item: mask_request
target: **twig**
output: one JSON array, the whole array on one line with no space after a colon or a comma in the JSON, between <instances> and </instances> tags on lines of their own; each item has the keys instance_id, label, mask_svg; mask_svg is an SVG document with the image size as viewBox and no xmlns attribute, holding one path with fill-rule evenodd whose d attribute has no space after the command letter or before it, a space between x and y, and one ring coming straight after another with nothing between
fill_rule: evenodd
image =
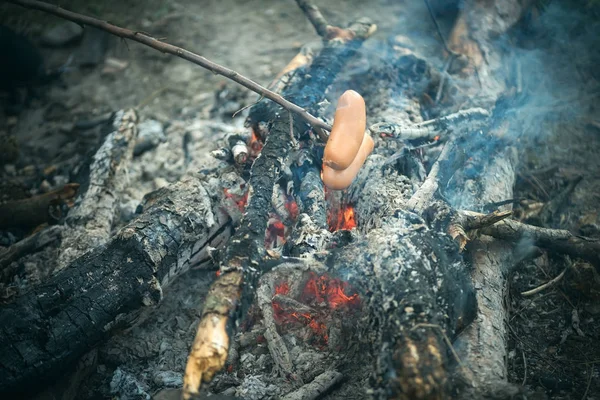
<instances>
[{"instance_id":1,"label":"twig","mask_svg":"<svg viewBox=\"0 0 600 400\"><path fill-rule=\"evenodd\" d=\"M390 136L397 137L404 140L415 140L432 139L442 134L444 130L453 130L460 127L461 124L487 120L491 116L487 110L480 108L471 108L463 110L441 117L419 123L409 126L403 126L395 124L383 123L378 123L369 127L369 131L374 134L379 134L383 133Z\"/></svg>"},{"instance_id":2,"label":"twig","mask_svg":"<svg viewBox=\"0 0 600 400\"><path fill-rule=\"evenodd\" d=\"M459 215L462 220L460 222L462 226L466 231L470 230L479 229L492 225L512 215L512 211L501 211L497 210L493 212L488 214L482 214L470 212L465 212L459 211Z\"/></svg>"},{"instance_id":3,"label":"twig","mask_svg":"<svg viewBox=\"0 0 600 400\"><path fill-rule=\"evenodd\" d=\"M64 201L72 199L77 193L79 186L77 183L68 183L62 188L38 195L32 197L5 203L0 206L0 229L19 228L29 229L41 224L48 222L54 223L57 222L56 216L51 213L52 206L60 206Z\"/></svg>"},{"instance_id":4,"label":"twig","mask_svg":"<svg viewBox=\"0 0 600 400\"><path fill-rule=\"evenodd\" d=\"M298 301L290 297L280 294L275 294L272 298L272 303L276 303L280 305L285 311L305 313L315 313L316 311L309 306Z\"/></svg>"},{"instance_id":5,"label":"twig","mask_svg":"<svg viewBox=\"0 0 600 400\"><path fill-rule=\"evenodd\" d=\"M594 369L594 363L592 363L592 364L588 371L588 380L587 384L586 389L581 399L583 400L587 399L587 394L589 390L591 383L592 378Z\"/></svg>"},{"instance_id":6,"label":"twig","mask_svg":"<svg viewBox=\"0 0 600 400\"><path fill-rule=\"evenodd\" d=\"M505 219L495 224L482 228L480 232L487 235L511 242L518 242L523 239L530 239L533 245L541 247L554 252L561 253L574 257L584 259L600 267L600 239L591 238L575 235L566 230L544 228L526 224L507 219ZM461 211L462 214L483 215L469 211Z\"/></svg>"},{"instance_id":7,"label":"twig","mask_svg":"<svg viewBox=\"0 0 600 400\"><path fill-rule=\"evenodd\" d=\"M8 265L22 256L27 253L32 253L37 250L42 248L60 238L62 231L62 226L58 225L55 225L40 231L12 245L0 253L0 272L2 272L3 281L9 273L3 271Z\"/></svg>"},{"instance_id":8,"label":"twig","mask_svg":"<svg viewBox=\"0 0 600 400\"><path fill-rule=\"evenodd\" d=\"M438 104L441 98L443 91L443 89L447 75L449 69L450 69L453 62L455 58L454 56L450 56L446 62L445 61L444 66L441 72L441 76L439 86L438 84L438 89L436 93L435 100L434 100L436 104Z\"/></svg>"},{"instance_id":9,"label":"twig","mask_svg":"<svg viewBox=\"0 0 600 400\"><path fill-rule=\"evenodd\" d=\"M551 280L546 283L539 286L531 290L526 291L521 293L521 295L525 297L532 296L550 287L551 287L557 283L562 279L569 267L567 266L560 274Z\"/></svg>"},{"instance_id":10,"label":"twig","mask_svg":"<svg viewBox=\"0 0 600 400\"><path fill-rule=\"evenodd\" d=\"M296 2L311 23L314 27L318 35L322 37L327 37L329 33L330 26L325 19L318 8L314 5L309 3L305 0L296 0Z\"/></svg>"},{"instance_id":11,"label":"twig","mask_svg":"<svg viewBox=\"0 0 600 400\"><path fill-rule=\"evenodd\" d=\"M524 367L524 378L523 376L522 386L525 386L527 378L527 365L526 358L524 350L522 350L522 354Z\"/></svg>"},{"instance_id":12,"label":"twig","mask_svg":"<svg viewBox=\"0 0 600 400\"><path fill-rule=\"evenodd\" d=\"M443 149L435 163L433 165L427 177L423 183L407 202L407 209L415 212L418 214L422 214L431 203L435 194L441 186L445 184L443 175L448 175L441 173L442 169L441 164L449 161L451 155L456 147L456 143L454 141L450 141L445 144Z\"/></svg>"},{"instance_id":13,"label":"twig","mask_svg":"<svg viewBox=\"0 0 600 400\"><path fill-rule=\"evenodd\" d=\"M450 49L444 36L442 33L441 28L435 16L431 6L429 2L429 0L424 0L430 16L434 24L438 34L442 42L445 49L451 56L452 57L457 57L459 54Z\"/></svg>"},{"instance_id":14,"label":"twig","mask_svg":"<svg viewBox=\"0 0 600 400\"><path fill-rule=\"evenodd\" d=\"M211 61L204 57L184 49L156 39L146 33L134 31L116 26L108 22L66 10L58 6L35 0L7 0L9 2L26 8L40 10L83 25L88 25L105 31L122 38L135 41L165 53L172 54L209 70L215 74L223 76L275 102L287 110L297 114L318 131L331 131L331 126L310 114L303 108L287 100L280 95L265 88L255 82L232 70ZM319 134L321 140L325 139L327 135Z\"/></svg>"}]
</instances>

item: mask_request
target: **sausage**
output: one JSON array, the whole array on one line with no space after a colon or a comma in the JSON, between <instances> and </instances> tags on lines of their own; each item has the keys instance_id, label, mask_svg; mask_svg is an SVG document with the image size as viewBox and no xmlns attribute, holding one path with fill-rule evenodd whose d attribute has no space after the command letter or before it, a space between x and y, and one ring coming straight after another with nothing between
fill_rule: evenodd
<instances>
[{"instance_id":1,"label":"sausage","mask_svg":"<svg viewBox=\"0 0 600 400\"><path fill-rule=\"evenodd\" d=\"M351 165L357 154L362 143L366 127L366 110L364 100L360 94L352 90L348 90L342 94L338 100L337 108L335 113L333 127L324 151L323 162L329 167L336 170L342 170L346 169Z\"/></svg>"},{"instance_id":2,"label":"sausage","mask_svg":"<svg viewBox=\"0 0 600 400\"><path fill-rule=\"evenodd\" d=\"M324 164L322 174L322 180L327 187L334 190L339 190L347 188L352 182L358 173L365 161L367 157L372 151L374 147L374 143L372 138L368 134L364 134L362 143L358 151L358 153L349 167L341 171L336 170Z\"/></svg>"}]
</instances>

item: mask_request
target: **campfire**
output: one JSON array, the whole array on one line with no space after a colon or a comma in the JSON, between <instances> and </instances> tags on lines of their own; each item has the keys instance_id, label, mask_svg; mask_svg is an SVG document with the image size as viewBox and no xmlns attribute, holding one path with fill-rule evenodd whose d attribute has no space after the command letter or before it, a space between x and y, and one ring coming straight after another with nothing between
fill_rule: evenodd
<instances>
[{"instance_id":1,"label":"campfire","mask_svg":"<svg viewBox=\"0 0 600 400\"><path fill-rule=\"evenodd\" d=\"M584 166L597 166L595 133L599 126L591 99L596 101L595 46L569 38L590 33L576 22L590 17L578 9L566 15L558 4L543 10L526 2L463 2L459 8L438 3L376 2L350 11L347 4L296 0L299 10L277 1L256 28L282 37L282 43L251 44L241 60L264 68L249 78L192 52L149 36L34 0L10 0L14 4L45 11L190 61L259 94L254 99L221 83L216 92L196 93L174 116L156 111L173 81L136 101L138 110L118 110L99 119L73 122L84 112L38 101L27 115L9 118L0 135L13 135L0 153L2 194L0 206L0 369L0 392L8 397L31 397L44 390L54 397L168 398L169 394L186 399L213 395L254 399L462 399L527 397L542 390L551 396L593 397L600 389L594 357L569 358L582 343L594 351L598 271L600 249L595 190L599 184ZM305 45L278 75L270 62L306 22L306 17L321 39L319 45ZM169 13L159 21L143 18L144 31L168 31L191 14ZM59 131L65 148L48 157L34 142ZM382 19L383 33L377 33L376 21L362 18L337 26L360 9ZM105 75L127 68L127 62L112 59L102 70ZM60 121L40 133L39 115ZM576 382L567 389L563 384L562 373ZM73 146L80 153L61 159ZM553 373L543 372L544 363L554 365ZM569 151L553 153L555 142ZM188 76L174 69L173 80ZM15 141L31 141L15 151ZM556 21L571 25L556 31ZM544 33L529 38L529 29ZM543 329L551 339L538 338Z\"/></svg>"}]
</instances>

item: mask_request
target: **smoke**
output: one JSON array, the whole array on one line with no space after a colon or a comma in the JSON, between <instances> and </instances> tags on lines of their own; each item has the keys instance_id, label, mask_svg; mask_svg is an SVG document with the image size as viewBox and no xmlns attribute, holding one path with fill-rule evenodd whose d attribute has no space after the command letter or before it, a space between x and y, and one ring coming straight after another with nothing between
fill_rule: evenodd
<instances>
[{"instance_id":1,"label":"smoke","mask_svg":"<svg viewBox=\"0 0 600 400\"><path fill-rule=\"evenodd\" d=\"M552 1L545 8L539 17L529 21L528 25L518 27L516 32L503 38L500 44L504 47L505 52L511 55L512 66L509 77L515 87L520 90L520 100L513 105L514 116L521 124L521 136L542 139L546 136L555 133L540 130L541 122L546 121L576 122L590 112L588 105L600 94L600 70L597 66L600 62L600 19L594 15L594 7L573 5L567 2Z\"/></svg>"}]
</instances>

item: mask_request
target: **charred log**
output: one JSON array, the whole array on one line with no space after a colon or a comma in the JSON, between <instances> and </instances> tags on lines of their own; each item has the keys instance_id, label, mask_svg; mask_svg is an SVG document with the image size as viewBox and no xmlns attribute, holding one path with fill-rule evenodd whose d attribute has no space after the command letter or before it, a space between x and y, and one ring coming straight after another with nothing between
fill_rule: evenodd
<instances>
[{"instance_id":1,"label":"charred log","mask_svg":"<svg viewBox=\"0 0 600 400\"><path fill-rule=\"evenodd\" d=\"M51 382L87 351L114 332L130 326L145 308L160 301L163 287L178 275L192 267L209 260L207 246L216 246L230 235L233 221L221 208L221 187L211 187L219 182L205 183L197 176L191 176L168 188L162 189L144 199L143 214L121 230L110 241L79 258L43 284L0 309L0 393L9 394L26 393L40 386L31 386L33 380L41 385Z\"/></svg>"}]
</instances>

